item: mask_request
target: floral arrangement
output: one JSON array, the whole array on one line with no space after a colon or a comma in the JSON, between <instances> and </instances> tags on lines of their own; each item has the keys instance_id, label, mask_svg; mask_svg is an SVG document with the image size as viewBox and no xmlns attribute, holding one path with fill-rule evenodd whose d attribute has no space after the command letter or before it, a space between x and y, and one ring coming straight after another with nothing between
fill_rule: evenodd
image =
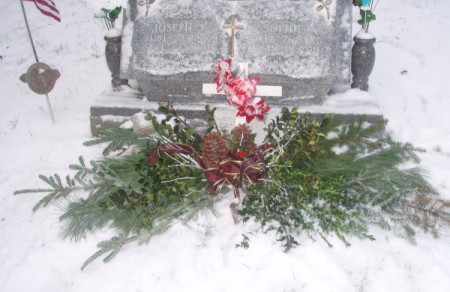
<instances>
[{"instance_id":1,"label":"floral arrangement","mask_svg":"<svg viewBox=\"0 0 450 292\"><path fill-rule=\"evenodd\" d=\"M376 16L373 12L378 4L379 0L378 0L374 6L374 0L352 0L353 5L358 7L360 11L361 19L358 20L358 24L360 24L366 31L367 32L371 21L376 20Z\"/></svg>"},{"instance_id":2,"label":"floral arrangement","mask_svg":"<svg viewBox=\"0 0 450 292\"><path fill-rule=\"evenodd\" d=\"M219 190L225 185L232 187L236 198L240 199L240 191L244 186L246 182L253 184L258 182L267 176L267 168L265 161L264 154L274 148L269 144L255 145L255 136L246 124L240 124L232 130L230 134L222 134L218 128L204 137L201 152L193 147L184 144L174 143L164 143L152 150L148 159L148 164L156 164L163 153L181 154L193 156L198 167L202 169L209 185L208 190L212 195L217 195ZM231 70L233 61L229 59L218 58L217 63L212 69L217 75L214 80L217 86L217 92L224 92L228 95L227 102L237 108L236 116L245 118L245 122L250 123L255 117L262 121L270 108L261 97L254 97L256 90L256 84L261 80L257 77L250 78L236 76ZM240 221L234 212L235 222Z\"/></svg>"},{"instance_id":3,"label":"floral arrangement","mask_svg":"<svg viewBox=\"0 0 450 292\"><path fill-rule=\"evenodd\" d=\"M93 17L100 19L107 30L115 28L115 23L119 16L122 11L122 6L127 4L127 0L83 0L88 3L96 13Z\"/></svg>"},{"instance_id":4,"label":"floral arrangement","mask_svg":"<svg viewBox=\"0 0 450 292\"><path fill-rule=\"evenodd\" d=\"M259 97L253 97L256 93L256 85L260 82L260 78L256 77L251 78L235 76L235 74L231 71L232 65L232 60L230 59L225 60L222 58L218 58L216 67L212 70L218 75L214 80L217 86L217 92L225 92L228 96L228 103L237 107L237 116L245 117L247 123L250 123L255 117L260 120L264 120L264 115L271 109L265 102L265 100Z\"/></svg>"},{"instance_id":5,"label":"floral arrangement","mask_svg":"<svg viewBox=\"0 0 450 292\"><path fill-rule=\"evenodd\" d=\"M95 15L95 18L98 18L102 20L104 24L108 31L109 30L115 27L115 23L117 19L122 11L122 6L118 6L113 9L101 8L101 12Z\"/></svg>"},{"instance_id":6,"label":"floral arrangement","mask_svg":"<svg viewBox=\"0 0 450 292\"><path fill-rule=\"evenodd\" d=\"M57 174L39 177L49 186L47 188L19 190L14 194L45 193L44 197L35 205L34 210L54 202L63 209L59 220L63 223L61 236L77 241L96 230L108 228L115 232L113 238L98 243L98 250L82 264L82 269L98 258L106 254L104 261L109 261L127 244L134 242L142 244L171 227L175 222L186 222L196 217L199 213L213 208L214 202L231 193L239 200L231 204L231 214L236 223L257 222L261 232L274 232L286 252L299 244L297 237L300 232L313 238L320 237L331 246L328 238L333 234L349 246L348 235L374 240L369 227L375 225L413 241L418 229L431 232L437 237L440 226L450 223L450 202L440 199L426 180L422 170L414 164L420 163L416 152L422 151L409 144L398 143L383 132L385 121L369 124L363 119L357 122L347 122L333 116L322 116L319 121L306 114L300 114L296 108L291 109L283 108L281 114L267 124L266 135L260 146L255 144L255 135L245 123L229 131L219 128L214 118L215 109L205 108L205 129L192 128L184 118L180 117L172 104L160 104L161 118L149 112L146 118L152 123L155 134L149 135L118 127L106 128L99 137L84 143L88 146L106 143L102 157L87 164L81 156L78 164L69 166L75 173L64 180ZM236 77L231 71L231 60L219 59L215 67L217 90L228 94L228 102L237 108L237 115L245 117L247 122L262 118L270 109L261 98L254 97L259 78ZM243 234L243 239L236 247L249 248L250 234Z\"/></svg>"}]
</instances>

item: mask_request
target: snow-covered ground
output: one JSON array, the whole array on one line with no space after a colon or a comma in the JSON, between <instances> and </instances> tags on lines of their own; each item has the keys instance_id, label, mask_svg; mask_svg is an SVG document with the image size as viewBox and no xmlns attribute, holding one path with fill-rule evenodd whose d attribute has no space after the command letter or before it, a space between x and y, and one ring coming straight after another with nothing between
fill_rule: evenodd
<instances>
[{"instance_id":1,"label":"snow-covered ground","mask_svg":"<svg viewBox=\"0 0 450 292\"><path fill-rule=\"evenodd\" d=\"M286 254L272 236L258 232L252 236L249 249L235 249L244 231L255 230L253 226L234 225L230 217L227 198L217 204L218 215L204 215L188 225L177 225L144 246L130 245L125 247L113 261L107 264L97 260L81 273L80 266L96 249L96 242L109 238L107 233L97 233L77 243L64 241L59 237L59 206L51 206L32 214L32 208L39 198L33 195L12 196L16 189L42 186L37 174L69 173L66 166L77 161L79 154L90 160L100 155L100 148L82 146L82 142L90 138L89 105L109 86L110 78L104 58L104 30L99 21L93 18L94 11L82 0L55 1L63 16L61 25L39 13L32 3L25 3L40 59L60 71L62 75L50 97L55 111L56 124L52 126L44 96L35 95L18 79L34 61L18 0L1 0L0 8L0 156L0 292L42 291L49 292L72 291L298 291L444 291L450 290L450 229L443 229L440 240L420 233L414 246L405 240L377 229L371 230L377 239L373 242L351 239L352 246L347 248L338 239L332 239L335 248L329 248L323 241L302 237L298 248ZM397 140L412 142L428 151L422 155L422 166L428 170L431 182L445 198L450 199L450 76L447 72L450 67L450 0L381 0L375 12L378 19L370 25L371 32L377 37L375 70L371 76L369 93L350 90L343 95L371 95L378 100L383 114L390 122L388 128Z\"/></svg>"}]
</instances>

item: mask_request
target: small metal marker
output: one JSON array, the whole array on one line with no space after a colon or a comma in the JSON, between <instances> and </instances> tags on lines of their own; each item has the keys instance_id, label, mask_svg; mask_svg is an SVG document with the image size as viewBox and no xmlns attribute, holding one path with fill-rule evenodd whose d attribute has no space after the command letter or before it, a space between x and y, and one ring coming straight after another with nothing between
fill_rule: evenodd
<instances>
[{"instance_id":1,"label":"small metal marker","mask_svg":"<svg viewBox=\"0 0 450 292\"><path fill-rule=\"evenodd\" d=\"M59 79L61 75L59 71L55 69L51 69L47 64L43 63L34 63L20 78L20 80L28 84L31 90L36 93L41 95L45 94L49 110L53 124L55 124L54 116L48 93L53 89L57 79Z\"/></svg>"}]
</instances>

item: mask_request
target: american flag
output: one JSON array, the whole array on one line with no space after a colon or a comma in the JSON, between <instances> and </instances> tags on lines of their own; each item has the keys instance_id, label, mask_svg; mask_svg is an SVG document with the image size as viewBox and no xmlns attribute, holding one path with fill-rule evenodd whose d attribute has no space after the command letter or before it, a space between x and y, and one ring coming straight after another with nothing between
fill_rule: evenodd
<instances>
[{"instance_id":1,"label":"american flag","mask_svg":"<svg viewBox=\"0 0 450 292\"><path fill-rule=\"evenodd\" d=\"M61 22L61 20L59 12L55 4L52 0L21 0L23 1L34 2L38 10L45 15L51 17L56 20L56 21Z\"/></svg>"}]
</instances>

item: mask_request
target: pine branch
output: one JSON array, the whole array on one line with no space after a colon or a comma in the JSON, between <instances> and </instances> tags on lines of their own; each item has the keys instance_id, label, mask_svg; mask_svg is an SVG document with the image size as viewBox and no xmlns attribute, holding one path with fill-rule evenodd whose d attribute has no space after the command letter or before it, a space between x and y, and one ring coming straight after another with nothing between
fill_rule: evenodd
<instances>
[{"instance_id":1,"label":"pine branch","mask_svg":"<svg viewBox=\"0 0 450 292\"><path fill-rule=\"evenodd\" d=\"M194 196L190 199L185 201L185 203L167 209L165 213L161 214L154 220L151 229L146 228L140 229L138 240L138 244L148 243L154 235L160 234L164 232L168 229L174 224L178 221L185 224L197 216L199 212L207 209L213 212L212 205L214 199L210 196L202 196L198 198Z\"/></svg>"},{"instance_id":2,"label":"pine branch","mask_svg":"<svg viewBox=\"0 0 450 292\"><path fill-rule=\"evenodd\" d=\"M58 174L48 177L41 175L38 177L52 187L51 189L27 189L15 191L14 195L29 193L49 193L44 197L33 207L33 211L35 211L42 206L45 207L51 202L63 198L67 197L71 193L83 190L86 191L98 189L106 186L105 182L100 183L96 184L82 185L80 186L76 185L75 181L71 179L67 175L66 181L67 185L63 184Z\"/></svg>"},{"instance_id":3,"label":"pine branch","mask_svg":"<svg viewBox=\"0 0 450 292\"><path fill-rule=\"evenodd\" d=\"M275 118L269 126L267 141L275 145L283 145L275 149L279 157L273 154L269 157L270 174L265 183L251 186L251 194L244 199L244 209L240 212L245 221L253 217L271 230L276 230L285 247L289 247L289 236L294 236L293 232L301 230L305 231L311 236L318 234L326 240L325 236L330 233L336 234L344 243L349 244L345 237L350 234L363 238L374 239L368 232L370 224L375 223L387 229L392 229L396 232L401 228L406 238L413 241L414 231L401 209L402 203L418 194L425 194L428 198L436 193L425 178L424 172L419 167L403 168L405 163L419 163L417 152L422 151L409 144L396 143L389 136L382 133L386 121L368 124L362 120L352 123L346 123L332 116L327 116L319 123L310 119L308 115L300 119L297 111L284 109L281 116ZM338 153L334 151L335 146L343 147ZM288 230L278 226L289 226ZM277 160L271 164L270 159Z\"/></svg>"},{"instance_id":4,"label":"pine branch","mask_svg":"<svg viewBox=\"0 0 450 292\"><path fill-rule=\"evenodd\" d=\"M125 147L132 146L136 146L141 149L145 149L148 142L153 140L152 138L144 136L138 133L132 131L128 129L124 129L117 127L112 127L100 132L98 137L84 143L82 144L86 146L91 146L100 144L105 143L109 144L103 149L103 155L107 155L112 152L120 150Z\"/></svg>"},{"instance_id":5,"label":"pine branch","mask_svg":"<svg viewBox=\"0 0 450 292\"><path fill-rule=\"evenodd\" d=\"M185 201L185 203L168 209L165 213L161 214L154 219L154 224L149 228L142 228L139 223L138 216L136 213L130 214L123 212L115 214L114 215L113 227L121 233L107 241L100 242L98 245L99 250L86 260L81 269L83 270L96 259L109 252L110 254L102 261L107 262L114 258L123 246L136 240L139 244L148 243L152 236L162 233L172 226L177 218L180 218L183 223L193 218L200 210L204 210L207 206L211 206L212 198L209 196L202 196L198 198L194 197ZM96 218L91 219L96 220Z\"/></svg>"},{"instance_id":6,"label":"pine branch","mask_svg":"<svg viewBox=\"0 0 450 292\"><path fill-rule=\"evenodd\" d=\"M35 189L27 189L15 191L14 195L29 193L48 193L34 206L33 211L35 211L41 207L47 206L50 202L65 198L70 194L82 191L90 193L93 197L97 197L110 191L114 190L117 186L115 182L121 178L106 164L114 165L113 160L106 159L103 163L99 163L91 162L92 168L86 167L84 160L81 156L79 159L80 165L71 165L70 168L77 171L76 175L72 178L70 176L66 176L65 185L58 174L51 176L40 175L39 178L52 188L46 189L41 188ZM122 167L121 163L118 164Z\"/></svg>"},{"instance_id":7,"label":"pine branch","mask_svg":"<svg viewBox=\"0 0 450 292\"><path fill-rule=\"evenodd\" d=\"M409 211L413 216L412 218L415 224L415 225L419 225L426 229L429 228L433 229L438 222L442 223L446 225L450 225L450 201L445 200L436 198L431 198L427 196L423 195L417 195L414 199L408 202L405 202L405 209Z\"/></svg>"},{"instance_id":8,"label":"pine branch","mask_svg":"<svg viewBox=\"0 0 450 292\"><path fill-rule=\"evenodd\" d=\"M379 149L379 139L384 138L384 132L387 121L383 120L377 121L373 123L368 123L363 115L358 121L347 123L340 117L329 115L325 115L320 124L320 130L325 133L334 134L323 141L323 146L327 148L331 148L334 146L341 146L345 145L350 149L359 150L357 151Z\"/></svg>"},{"instance_id":9,"label":"pine branch","mask_svg":"<svg viewBox=\"0 0 450 292\"><path fill-rule=\"evenodd\" d=\"M60 221L66 222L60 233L60 234L64 239L68 238L72 240L77 241L83 238L90 232L103 228L115 218L120 210L114 209L107 209L102 207L90 197L87 199L83 199L73 200L67 203L66 206L62 208L63 215L60 217Z\"/></svg>"},{"instance_id":10,"label":"pine branch","mask_svg":"<svg viewBox=\"0 0 450 292\"><path fill-rule=\"evenodd\" d=\"M83 270L91 263L98 258L107 253L111 253L106 257L102 260L106 263L113 259L124 245L135 241L139 238L137 236L133 236L129 237L125 234L119 234L119 236L116 236L108 240L100 242L97 246L99 250L87 259L82 265L81 270Z\"/></svg>"}]
</instances>

